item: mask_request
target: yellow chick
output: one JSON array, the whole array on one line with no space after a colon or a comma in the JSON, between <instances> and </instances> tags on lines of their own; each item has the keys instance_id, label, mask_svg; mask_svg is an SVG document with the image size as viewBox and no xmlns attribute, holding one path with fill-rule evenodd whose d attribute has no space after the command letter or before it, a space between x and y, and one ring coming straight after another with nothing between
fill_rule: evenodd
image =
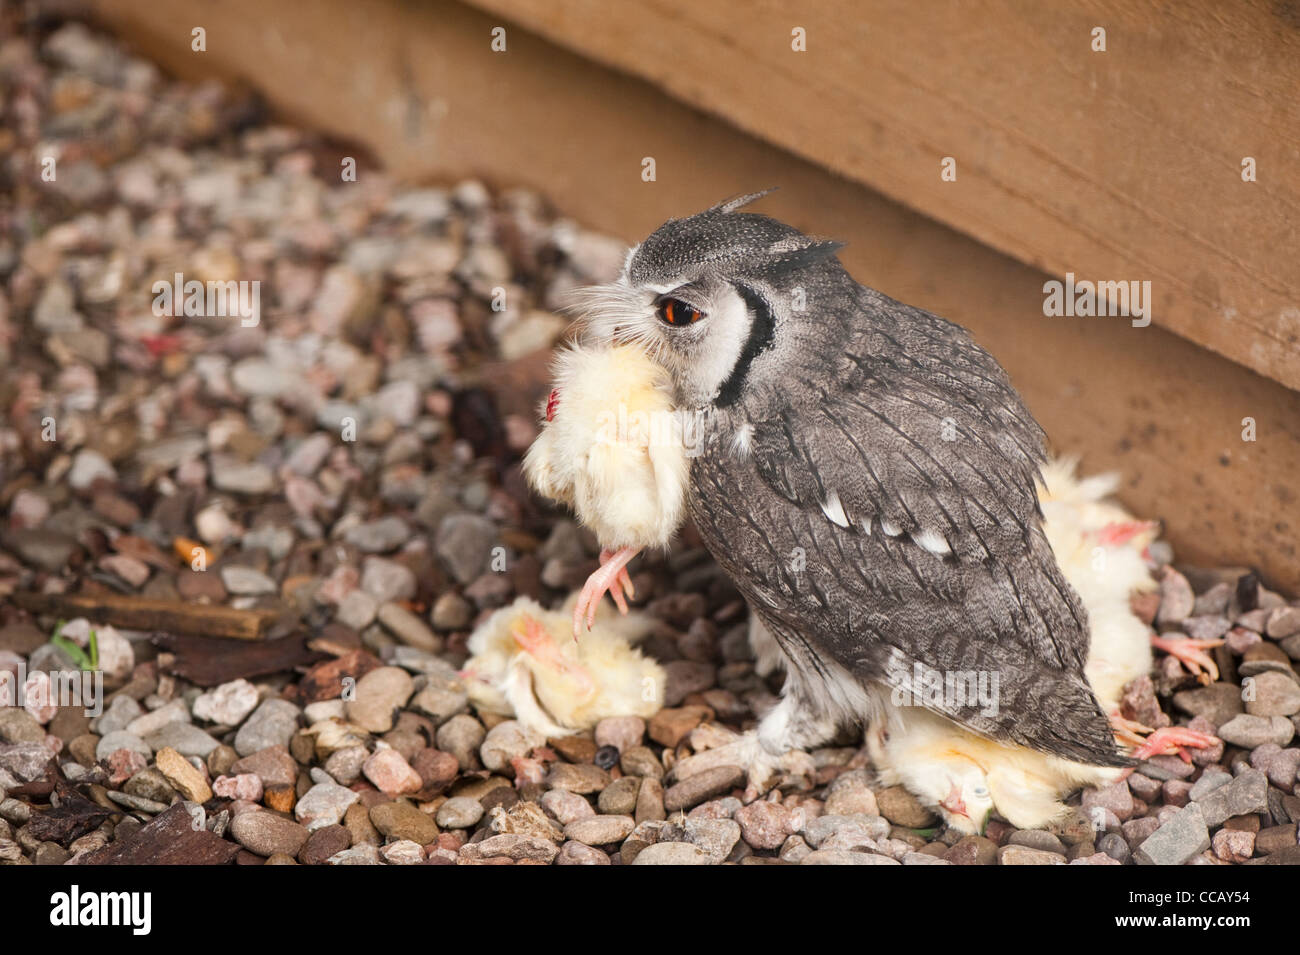
<instances>
[{"instance_id":1,"label":"yellow chick","mask_svg":"<svg viewBox=\"0 0 1300 955\"><path fill-rule=\"evenodd\" d=\"M582 523L593 531L602 547L601 566L588 580L573 607L573 634L577 636L584 616L589 630L600 599L607 590L622 612L628 612L625 597L634 595L627 565L644 547L665 546L683 520L690 464L683 418L675 412L668 374L639 348L628 344L596 349L575 344L557 354L554 387L547 401L543 429L524 458L524 472L532 487L540 494L572 507Z\"/></svg>"},{"instance_id":2,"label":"yellow chick","mask_svg":"<svg viewBox=\"0 0 1300 955\"><path fill-rule=\"evenodd\" d=\"M1111 714L1121 740L1137 745L1135 759L1166 752L1181 752L1180 746L1207 746L1213 739L1178 726L1153 732L1120 719L1119 704L1125 686L1152 668L1150 629L1131 611L1130 595L1155 588L1144 554L1158 528L1154 523L1137 521L1109 498L1119 481L1113 474L1077 480L1074 460L1056 460L1044 468L1040 493L1045 532L1064 573L1088 609L1091 641L1085 673L1103 707ZM1129 770L1091 766L983 738L924 708L891 706L868 729L866 744L886 784L900 783L941 813L948 825L964 833L981 832L994 809L1017 828L1039 828L1067 813L1062 798L1080 787L1106 785L1124 777ZM1152 734L1144 742L1134 733L1138 729Z\"/></svg>"},{"instance_id":3,"label":"yellow chick","mask_svg":"<svg viewBox=\"0 0 1300 955\"><path fill-rule=\"evenodd\" d=\"M595 625L580 644L569 636L572 608L580 594L573 594L559 611L548 611L526 596L493 613L472 633L467 645L471 655L461 674L471 700L482 710L509 716L550 738L592 727L602 719L615 716L653 716L662 706L665 674L661 666L633 645L650 633L655 621L641 613L621 616L603 608L596 616Z\"/></svg>"}]
</instances>

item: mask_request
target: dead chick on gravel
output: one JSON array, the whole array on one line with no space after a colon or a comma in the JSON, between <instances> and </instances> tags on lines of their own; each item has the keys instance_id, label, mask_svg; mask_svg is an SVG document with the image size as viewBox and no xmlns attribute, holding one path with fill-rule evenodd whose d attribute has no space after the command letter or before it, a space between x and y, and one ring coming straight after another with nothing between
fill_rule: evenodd
<instances>
[{"instance_id":1,"label":"dead chick on gravel","mask_svg":"<svg viewBox=\"0 0 1300 955\"><path fill-rule=\"evenodd\" d=\"M1118 483L1113 475L1076 479L1072 460L1048 462L1039 490L1044 517L1044 530L1064 574L1082 600L1088 615L1091 645L1084 673L1122 742L1134 747L1133 758L1176 752L1187 758L1181 747L1212 745L1213 738L1177 726L1153 731L1121 718L1118 705L1125 685L1152 670L1150 629L1132 612L1130 597L1156 587L1144 555L1158 528L1154 523L1137 521L1109 498ZM942 814L948 825L964 833L981 832L994 810L1020 829L1037 828L1052 823L1068 812L1062 798L1078 788L1105 785L1124 777L1129 770L1089 765L976 735L922 706L889 706L868 731L866 742L885 783L901 783Z\"/></svg>"},{"instance_id":2,"label":"dead chick on gravel","mask_svg":"<svg viewBox=\"0 0 1300 955\"><path fill-rule=\"evenodd\" d=\"M597 610L592 629L578 642L571 635L572 610L581 595L574 593L559 610L547 610L530 598L522 597L495 612L474 630L467 645L471 656L460 673L472 702L480 709L509 716L547 736L561 736L592 727L602 719L615 716L653 716L662 705L665 674L661 666L634 646L654 627L654 620L636 611L622 617L605 604Z\"/></svg>"}]
</instances>

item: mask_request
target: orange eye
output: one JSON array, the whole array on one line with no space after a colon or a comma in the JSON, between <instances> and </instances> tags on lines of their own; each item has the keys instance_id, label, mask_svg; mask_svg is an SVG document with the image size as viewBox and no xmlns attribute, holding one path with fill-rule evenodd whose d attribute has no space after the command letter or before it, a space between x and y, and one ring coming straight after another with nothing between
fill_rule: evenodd
<instances>
[{"instance_id":1,"label":"orange eye","mask_svg":"<svg viewBox=\"0 0 1300 955\"><path fill-rule=\"evenodd\" d=\"M658 305L658 316L660 320L669 325L677 326L695 323L704 317L703 313L682 301L674 298L663 298Z\"/></svg>"}]
</instances>

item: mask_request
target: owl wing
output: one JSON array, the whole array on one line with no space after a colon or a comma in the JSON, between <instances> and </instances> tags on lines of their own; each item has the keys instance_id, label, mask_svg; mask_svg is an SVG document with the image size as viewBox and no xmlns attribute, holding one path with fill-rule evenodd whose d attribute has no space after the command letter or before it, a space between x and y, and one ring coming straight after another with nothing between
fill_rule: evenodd
<instances>
[{"instance_id":1,"label":"owl wing","mask_svg":"<svg viewBox=\"0 0 1300 955\"><path fill-rule=\"evenodd\" d=\"M785 403L769 418L754 421L750 446L753 480L739 496L750 510L751 537L735 559L754 564L751 600L778 632L795 630L856 676L915 690L915 664L944 676L997 678L997 705L953 705L921 695L918 701L986 736L1009 739L1071 759L1114 764L1115 748L1109 725L1082 674L1089 646L1086 612L1059 569L1043 532L1034 483L1043 454L1043 436L999 366L958 327L914 309L919 326L905 343L873 341L887 332L868 328L844 353L832 376L797 381L795 391L809 398L796 409ZM720 474L697 465L696 481L723 483ZM806 568L797 571L783 550L806 553ZM777 563L776 573L762 573L763 551Z\"/></svg>"}]
</instances>

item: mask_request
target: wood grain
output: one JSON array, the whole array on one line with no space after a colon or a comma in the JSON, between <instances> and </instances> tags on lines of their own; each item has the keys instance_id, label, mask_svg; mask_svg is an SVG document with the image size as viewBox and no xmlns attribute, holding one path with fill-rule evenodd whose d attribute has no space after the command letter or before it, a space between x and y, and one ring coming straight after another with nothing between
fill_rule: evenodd
<instances>
[{"instance_id":1,"label":"wood grain","mask_svg":"<svg viewBox=\"0 0 1300 955\"><path fill-rule=\"evenodd\" d=\"M828 0L815 4L660 0L629 5L598 0L468 0L479 7L608 65L646 79L682 101L886 194L1032 266L1091 280L1151 281L1156 323L1296 389L1300 384L1300 2L1264 0L1237 3L1082 0L1065 6L1009 0L872 1ZM943 182L939 173L944 156L957 159L957 181ZM791 30L806 29L807 52L791 51ZM1257 182L1242 182L1241 161L1256 159ZM1106 52L1093 52L1091 30L1106 29Z\"/></svg>"}]
</instances>

